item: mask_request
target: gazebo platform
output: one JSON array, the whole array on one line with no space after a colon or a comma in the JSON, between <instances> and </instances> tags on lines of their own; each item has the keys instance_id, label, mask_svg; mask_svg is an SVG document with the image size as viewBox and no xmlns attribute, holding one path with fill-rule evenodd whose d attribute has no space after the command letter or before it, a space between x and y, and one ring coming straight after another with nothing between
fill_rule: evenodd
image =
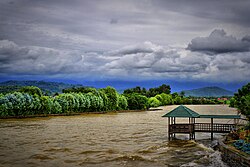
<instances>
[{"instance_id":1,"label":"gazebo platform","mask_svg":"<svg viewBox=\"0 0 250 167\"><path fill-rule=\"evenodd\" d=\"M177 133L188 134L189 134L189 139L195 139L195 132L206 132L211 133L211 140L213 140L213 133L227 133L235 129L238 121L236 120L240 119L240 115L201 115L194 111L186 107L186 106L181 105L164 115L161 117L168 117L168 134L169 140L173 139ZM230 124L214 123L214 119L234 119L234 124ZM194 121L198 118L206 118L211 119L211 123L197 123ZM189 118L189 122L185 124L185 123L178 124L176 123L176 119L177 117L182 118Z\"/></svg>"}]
</instances>

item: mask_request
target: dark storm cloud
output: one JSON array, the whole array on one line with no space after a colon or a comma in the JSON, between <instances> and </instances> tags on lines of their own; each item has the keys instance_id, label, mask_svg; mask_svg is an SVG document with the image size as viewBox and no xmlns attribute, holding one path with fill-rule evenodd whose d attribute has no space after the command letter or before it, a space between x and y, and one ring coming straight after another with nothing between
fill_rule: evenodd
<instances>
[{"instance_id":1,"label":"dark storm cloud","mask_svg":"<svg viewBox=\"0 0 250 167\"><path fill-rule=\"evenodd\" d=\"M64 72L62 73L67 73L67 71L64 71L64 66L73 66L74 63L81 62L82 58L80 55L65 52L61 52L57 50L49 48L20 46L12 41L4 40L0 40L0 55L1 73L18 74L52 74L59 73Z\"/></svg>"},{"instance_id":2,"label":"dark storm cloud","mask_svg":"<svg viewBox=\"0 0 250 167\"><path fill-rule=\"evenodd\" d=\"M160 8L166 9L172 11L182 13L186 15L190 15L201 18L205 18L213 20L216 20L229 23L240 25L247 27L249 27L250 25L250 17L247 17L250 15L250 11L249 9L250 5L250 1L246 0L235 1L233 0L211 0L207 1L199 0L180 0L176 1L172 0L155 0L157 1L152 1L152 3Z\"/></svg>"},{"instance_id":3,"label":"dark storm cloud","mask_svg":"<svg viewBox=\"0 0 250 167\"><path fill-rule=\"evenodd\" d=\"M113 18L110 20L110 24L117 24L118 23L118 19Z\"/></svg>"},{"instance_id":4,"label":"dark storm cloud","mask_svg":"<svg viewBox=\"0 0 250 167\"><path fill-rule=\"evenodd\" d=\"M9 75L15 74L32 75L66 75L70 77L94 77L99 78L104 76L116 78L152 78L156 79L169 78L174 79L178 78L208 80L245 80L250 77L249 66L249 50L250 18L250 1L236 1L232 0L210 1L181 0L177 1L171 0L129 0L125 1L119 0L71 0L1 0L0 6L0 74ZM208 36L212 29L217 29ZM185 49L189 43L189 50ZM225 31L232 35L226 35Z\"/></svg>"},{"instance_id":5,"label":"dark storm cloud","mask_svg":"<svg viewBox=\"0 0 250 167\"><path fill-rule=\"evenodd\" d=\"M122 78L149 78L153 79L162 78L183 79L217 80L229 81L242 80L249 78L250 74L249 70L250 66L249 52L223 53L210 56L201 52L192 52L184 48L164 47L150 42L146 42L139 44L127 46L117 50L102 53L94 52L78 53L80 52L67 52L49 48L20 46L11 41L3 40L0 43L0 54L1 74L18 75L59 75L57 74L70 75L76 77L98 77L102 76L111 77L115 76Z\"/></svg>"},{"instance_id":6,"label":"dark storm cloud","mask_svg":"<svg viewBox=\"0 0 250 167\"><path fill-rule=\"evenodd\" d=\"M187 49L194 51L203 51L215 53L237 52L242 52L249 51L250 49L250 40L249 36L247 36L241 39L236 39L236 38L232 36L228 36L224 30L222 29L216 29L207 37L199 37L192 39L190 44L189 44Z\"/></svg>"}]
</instances>

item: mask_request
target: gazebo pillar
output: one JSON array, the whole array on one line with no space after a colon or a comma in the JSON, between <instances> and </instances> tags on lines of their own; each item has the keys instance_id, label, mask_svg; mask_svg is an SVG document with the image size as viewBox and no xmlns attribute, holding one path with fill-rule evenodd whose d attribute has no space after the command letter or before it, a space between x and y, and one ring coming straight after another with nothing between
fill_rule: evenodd
<instances>
[{"instance_id":1,"label":"gazebo pillar","mask_svg":"<svg viewBox=\"0 0 250 167\"><path fill-rule=\"evenodd\" d=\"M170 141L170 117L168 117L168 137Z\"/></svg>"},{"instance_id":2,"label":"gazebo pillar","mask_svg":"<svg viewBox=\"0 0 250 167\"><path fill-rule=\"evenodd\" d=\"M213 140L213 118L211 118L211 140Z\"/></svg>"}]
</instances>

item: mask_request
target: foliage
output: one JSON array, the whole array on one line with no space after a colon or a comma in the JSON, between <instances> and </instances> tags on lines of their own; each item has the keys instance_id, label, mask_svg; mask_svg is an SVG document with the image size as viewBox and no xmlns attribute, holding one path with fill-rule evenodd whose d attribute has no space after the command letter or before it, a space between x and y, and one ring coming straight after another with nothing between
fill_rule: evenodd
<instances>
[{"instance_id":1,"label":"foliage","mask_svg":"<svg viewBox=\"0 0 250 167\"><path fill-rule=\"evenodd\" d=\"M162 100L162 102L161 100L162 105L172 105L173 104L173 100L171 95L169 94L161 93L160 95Z\"/></svg>"},{"instance_id":2,"label":"foliage","mask_svg":"<svg viewBox=\"0 0 250 167\"><path fill-rule=\"evenodd\" d=\"M101 96L93 94L94 93L90 92L85 95L85 96L88 100L89 98L90 104L90 106L88 111L90 112L95 111L101 111L101 110L104 106L103 107L104 103L103 105L103 98L102 100Z\"/></svg>"},{"instance_id":3,"label":"foliage","mask_svg":"<svg viewBox=\"0 0 250 167\"><path fill-rule=\"evenodd\" d=\"M87 87L70 87L72 88L67 88L62 90L63 93L74 93L72 92L77 93L87 93L92 92L93 93L97 93L97 90L95 88Z\"/></svg>"},{"instance_id":4,"label":"foliage","mask_svg":"<svg viewBox=\"0 0 250 167\"><path fill-rule=\"evenodd\" d=\"M164 84L160 86L155 88L150 88L148 92L147 93L148 98L149 97L153 97L157 95L158 94L165 93L166 94L170 94L171 90L170 86L165 84Z\"/></svg>"},{"instance_id":5,"label":"foliage","mask_svg":"<svg viewBox=\"0 0 250 167\"><path fill-rule=\"evenodd\" d=\"M153 97L157 95L162 93L169 94L170 94L171 90L170 86L165 84L163 84L160 86L155 88L151 88L148 90L145 89L147 88L142 88L138 86L137 87L124 90L124 94L131 94L135 93L149 97Z\"/></svg>"},{"instance_id":6,"label":"foliage","mask_svg":"<svg viewBox=\"0 0 250 167\"><path fill-rule=\"evenodd\" d=\"M100 90L101 91L105 93L108 99L107 104L107 109L113 111L111 110L116 110L118 107L118 94L115 88L113 88L109 86Z\"/></svg>"},{"instance_id":7,"label":"foliage","mask_svg":"<svg viewBox=\"0 0 250 167\"><path fill-rule=\"evenodd\" d=\"M162 104L161 103L156 97L150 97L148 100L149 106L152 107L158 107Z\"/></svg>"},{"instance_id":8,"label":"foliage","mask_svg":"<svg viewBox=\"0 0 250 167\"><path fill-rule=\"evenodd\" d=\"M22 86L12 85L0 85L0 93L6 94L9 93L14 93L14 92L19 90L21 87Z\"/></svg>"},{"instance_id":9,"label":"foliage","mask_svg":"<svg viewBox=\"0 0 250 167\"><path fill-rule=\"evenodd\" d=\"M132 88L124 90L124 92L122 93L126 94L130 94L135 93L140 94L146 96L147 95L147 91L146 88L142 87L144 88L142 88L138 86L134 87L136 88Z\"/></svg>"},{"instance_id":10,"label":"foliage","mask_svg":"<svg viewBox=\"0 0 250 167\"><path fill-rule=\"evenodd\" d=\"M79 87L82 85L69 84L56 82L38 81L8 81L0 83L0 94L2 89L3 92L1 92L5 94L8 93L12 93L15 91L16 91L22 87L29 86L35 86L40 88L44 94L51 95L56 93L57 92L61 93L62 91L62 89L64 89L72 87Z\"/></svg>"},{"instance_id":11,"label":"foliage","mask_svg":"<svg viewBox=\"0 0 250 167\"><path fill-rule=\"evenodd\" d=\"M23 116L28 115L39 114L40 108L41 110L41 105L39 97L36 95L33 96L26 93L16 92L12 93L10 93L0 97L0 116L4 117L7 116Z\"/></svg>"},{"instance_id":12,"label":"foliage","mask_svg":"<svg viewBox=\"0 0 250 167\"><path fill-rule=\"evenodd\" d=\"M238 140L232 144L236 147L236 148L248 154L250 154L250 143L248 143L241 139Z\"/></svg>"},{"instance_id":13,"label":"foliage","mask_svg":"<svg viewBox=\"0 0 250 167\"><path fill-rule=\"evenodd\" d=\"M18 92L9 93L4 95L0 93L0 117L15 116L21 116L41 114L56 114L76 112L113 111L111 110L124 110L128 109L133 110L144 110L150 107L157 107L161 105L182 104L214 104L223 103L223 100L200 98L189 97L189 98L180 96L176 93L170 94L170 87L164 84L157 88L152 88L147 91L145 88L138 87L125 91L126 93L122 95L118 94L114 88L110 87L103 88L98 90L94 88L86 87L75 87L68 89L64 89L65 93L59 94L52 96L43 95L41 90L37 87L33 86L29 86L21 88ZM244 101L244 110L248 110L250 95L246 95L240 98L243 103ZM156 94L156 95L148 99L145 95L149 96Z\"/></svg>"},{"instance_id":14,"label":"foliage","mask_svg":"<svg viewBox=\"0 0 250 167\"><path fill-rule=\"evenodd\" d=\"M31 95L37 95L41 97L43 94L40 88L39 88L35 86L25 86L27 87L23 87L17 91L24 93L27 93Z\"/></svg>"},{"instance_id":15,"label":"foliage","mask_svg":"<svg viewBox=\"0 0 250 167\"><path fill-rule=\"evenodd\" d=\"M177 105L182 104L182 98L179 96L177 96L174 100L174 104L179 104Z\"/></svg>"},{"instance_id":16,"label":"foliage","mask_svg":"<svg viewBox=\"0 0 250 167\"><path fill-rule=\"evenodd\" d=\"M247 116L249 119L250 115L250 83L249 83L245 85L240 89L239 89L237 93L235 93L234 97L231 99L230 104L231 107L235 107L238 108L238 109L242 114Z\"/></svg>"},{"instance_id":17,"label":"foliage","mask_svg":"<svg viewBox=\"0 0 250 167\"><path fill-rule=\"evenodd\" d=\"M118 110L126 110L128 106L128 104L127 100L125 96L121 95L118 94Z\"/></svg>"},{"instance_id":18,"label":"foliage","mask_svg":"<svg viewBox=\"0 0 250 167\"><path fill-rule=\"evenodd\" d=\"M131 110L144 110L149 108L148 100L147 97L139 94L134 93L132 94L127 94L125 95L127 99L128 104L128 108Z\"/></svg>"}]
</instances>

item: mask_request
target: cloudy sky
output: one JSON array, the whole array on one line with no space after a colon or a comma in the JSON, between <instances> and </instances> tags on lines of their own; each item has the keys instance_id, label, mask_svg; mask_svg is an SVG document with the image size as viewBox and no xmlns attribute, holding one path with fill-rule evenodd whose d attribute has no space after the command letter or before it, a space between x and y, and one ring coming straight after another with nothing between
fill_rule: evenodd
<instances>
[{"instance_id":1,"label":"cloudy sky","mask_svg":"<svg viewBox=\"0 0 250 167\"><path fill-rule=\"evenodd\" d=\"M250 1L246 0L187 0L78 0L0 0L0 80L17 79L60 79L76 81L106 81L110 80L131 81L155 81L159 80L185 82L206 82L211 84L220 83L245 83L250 81Z\"/></svg>"}]
</instances>

